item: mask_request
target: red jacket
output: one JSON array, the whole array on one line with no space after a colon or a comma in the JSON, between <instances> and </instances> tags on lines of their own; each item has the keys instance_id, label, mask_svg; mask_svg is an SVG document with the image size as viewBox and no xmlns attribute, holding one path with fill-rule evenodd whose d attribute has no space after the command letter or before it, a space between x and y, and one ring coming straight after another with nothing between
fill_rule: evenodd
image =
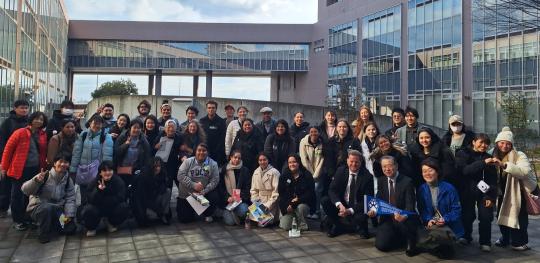
<instances>
[{"instance_id":1,"label":"red jacket","mask_svg":"<svg viewBox=\"0 0 540 263\"><path fill-rule=\"evenodd\" d=\"M3 171L7 171L7 176L17 179L20 179L26 162L30 146L31 138L31 132L29 126L27 127L18 129L11 135L6 144L2 157L1 168ZM39 130L38 145L40 168L46 169L47 137L46 132L42 130Z\"/></svg>"}]
</instances>

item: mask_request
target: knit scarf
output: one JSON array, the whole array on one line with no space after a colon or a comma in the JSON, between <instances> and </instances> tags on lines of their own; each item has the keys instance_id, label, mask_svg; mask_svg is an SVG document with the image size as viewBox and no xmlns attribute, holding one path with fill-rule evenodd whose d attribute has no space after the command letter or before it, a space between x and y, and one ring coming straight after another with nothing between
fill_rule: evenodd
<instances>
[{"instance_id":1,"label":"knit scarf","mask_svg":"<svg viewBox=\"0 0 540 263\"><path fill-rule=\"evenodd\" d=\"M236 187L236 179L234 171L242 168L242 161L237 165L233 165L230 161L227 165L226 168L226 172L224 178L226 189L229 195L232 196L233 192L233 189L237 188Z\"/></svg>"}]
</instances>

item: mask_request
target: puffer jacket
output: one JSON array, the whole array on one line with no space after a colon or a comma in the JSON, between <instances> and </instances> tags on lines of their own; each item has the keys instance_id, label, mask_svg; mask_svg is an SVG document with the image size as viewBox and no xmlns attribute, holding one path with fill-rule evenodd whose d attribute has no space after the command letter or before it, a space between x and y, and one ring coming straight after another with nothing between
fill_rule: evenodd
<instances>
[{"instance_id":1,"label":"puffer jacket","mask_svg":"<svg viewBox=\"0 0 540 263\"><path fill-rule=\"evenodd\" d=\"M316 145L311 144L309 141L309 135L306 135L300 142L299 153L301 160L302 164L312 175L315 180L319 178L323 172L323 166L325 159L323 148L323 142L320 136Z\"/></svg>"},{"instance_id":2,"label":"puffer jacket","mask_svg":"<svg viewBox=\"0 0 540 263\"><path fill-rule=\"evenodd\" d=\"M233 144L237 134L241 129L241 124L240 120L233 120L235 121L231 121L227 127L226 131L225 142L225 152L226 156L230 156L229 155L233 146Z\"/></svg>"},{"instance_id":3,"label":"puffer jacket","mask_svg":"<svg viewBox=\"0 0 540 263\"><path fill-rule=\"evenodd\" d=\"M114 144L112 138L108 132L105 136L105 139L102 146L100 139L103 129L98 132L94 133L90 130L83 131L75 143L70 168L70 172L74 173L77 171L77 167L81 164L86 165L91 163L92 161L100 159L102 161L113 161L113 148ZM87 133L85 140L83 141L84 133Z\"/></svg>"},{"instance_id":4,"label":"puffer jacket","mask_svg":"<svg viewBox=\"0 0 540 263\"><path fill-rule=\"evenodd\" d=\"M26 127L28 124L28 116L17 116L15 112L13 110L9 113L9 117L3 122L2 123L0 127L0 153L4 151L4 148L10 136L18 129Z\"/></svg>"},{"instance_id":5,"label":"puffer jacket","mask_svg":"<svg viewBox=\"0 0 540 263\"><path fill-rule=\"evenodd\" d=\"M443 218L444 218L445 224L449 226L457 237L463 237L464 233L464 229L461 220L461 208L459 196L456 190L451 184L441 181L438 186L437 207ZM425 226L432 219L435 214L435 210L432 204L432 198L428 183L424 183L419 188L417 192L417 201L420 218Z\"/></svg>"},{"instance_id":6,"label":"puffer jacket","mask_svg":"<svg viewBox=\"0 0 540 263\"><path fill-rule=\"evenodd\" d=\"M30 126L16 130L7 142L3 153L1 166L3 171L7 171L7 176L17 179L20 179L25 166L29 151L32 138ZM46 169L47 142L47 137L45 131L39 129L38 134L38 138L39 166L40 169Z\"/></svg>"},{"instance_id":7,"label":"puffer jacket","mask_svg":"<svg viewBox=\"0 0 540 263\"><path fill-rule=\"evenodd\" d=\"M27 212L32 212L40 203L50 203L63 208L64 214L67 217L75 217L76 213L76 195L73 181L69 177L67 173L60 174L56 172L54 168L49 171L48 178L43 182L37 182L37 175L32 179L25 182L22 186L21 190L25 195L30 196L27 208Z\"/></svg>"}]
</instances>

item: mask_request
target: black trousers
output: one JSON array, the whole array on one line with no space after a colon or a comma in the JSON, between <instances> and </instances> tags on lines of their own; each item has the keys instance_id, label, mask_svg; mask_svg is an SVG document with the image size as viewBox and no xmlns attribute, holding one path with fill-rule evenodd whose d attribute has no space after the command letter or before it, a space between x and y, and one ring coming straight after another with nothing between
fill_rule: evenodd
<instances>
[{"instance_id":1,"label":"black trousers","mask_svg":"<svg viewBox=\"0 0 540 263\"><path fill-rule=\"evenodd\" d=\"M136 202L134 211L135 217L138 223L144 225L148 223L147 212L147 208L153 211L160 217L165 215L170 216L169 210L170 208L171 193L171 189L167 188L165 192L154 197L143 200L140 200L143 198L135 198Z\"/></svg>"},{"instance_id":2,"label":"black trousers","mask_svg":"<svg viewBox=\"0 0 540 263\"><path fill-rule=\"evenodd\" d=\"M393 216L384 216L380 221L376 234L375 247L381 251L386 252L402 247L408 243L412 245L416 245L417 239L417 228L419 224L418 217L411 215L403 222L398 222L393 220Z\"/></svg>"},{"instance_id":3,"label":"black trousers","mask_svg":"<svg viewBox=\"0 0 540 263\"><path fill-rule=\"evenodd\" d=\"M85 205L82 211L83 225L89 230L95 230L98 226L102 217L108 218L108 222L114 226L118 226L126 220L129 215L129 207L126 202L122 202L113 207L100 207L89 204Z\"/></svg>"},{"instance_id":4,"label":"black trousers","mask_svg":"<svg viewBox=\"0 0 540 263\"><path fill-rule=\"evenodd\" d=\"M76 227L67 227L67 224L62 231L59 220L59 216L63 213L63 207L54 204L48 203L40 203L30 214L31 218L39 225L39 236L47 237L53 232L62 232L65 234L71 234L76 231ZM69 223L73 224L76 222L72 221Z\"/></svg>"},{"instance_id":5,"label":"black trousers","mask_svg":"<svg viewBox=\"0 0 540 263\"><path fill-rule=\"evenodd\" d=\"M354 215L343 218L338 215L339 211L338 209L328 196L326 196L321 199L321 205L327 217L329 229L330 231L331 226L335 226L337 231L340 233L347 232L354 232L359 231L367 233L368 229L368 217L361 211L355 211Z\"/></svg>"},{"instance_id":6,"label":"black trousers","mask_svg":"<svg viewBox=\"0 0 540 263\"><path fill-rule=\"evenodd\" d=\"M11 197L12 181L8 178L7 177L0 181L0 211L6 211L9 209L11 201Z\"/></svg>"},{"instance_id":7,"label":"black trousers","mask_svg":"<svg viewBox=\"0 0 540 263\"><path fill-rule=\"evenodd\" d=\"M182 198L177 198L177 213L178 221L182 223L188 223L192 222L196 220L198 216L186 199ZM210 203L209 207L200 215L202 216L212 216L219 202L219 195L215 189L206 194L205 197Z\"/></svg>"},{"instance_id":8,"label":"black trousers","mask_svg":"<svg viewBox=\"0 0 540 263\"><path fill-rule=\"evenodd\" d=\"M29 201L28 196L24 195L21 189L22 185L28 180L32 179L36 175L39 173L39 167L25 167L22 173L22 177L18 179L10 178L12 186L11 191L11 209L13 221L16 223L23 223L29 220L26 213L26 208Z\"/></svg>"},{"instance_id":9,"label":"black trousers","mask_svg":"<svg viewBox=\"0 0 540 263\"><path fill-rule=\"evenodd\" d=\"M526 201L523 195L521 197L521 206L518 217L518 220L520 227L519 229L512 228L505 226L499 225L500 230L502 235L502 242L506 245L510 244L513 246L520 246L528 244L528 234L527 230L528 226L528 214L526 206ZM502 203L502 195L499 198L499 203ZM501 205L498 208L498 214L500 211Z\"/></svg>"},{"instance_id":10,"label":"black trousers","mask_svg":"<svg viewBox=\"0 0 540 263\"><path fill-rule=\"evenodd\" d=\"M470 241L472 240L473 224L478 214L479 226L479 241L480 245L491 245L491 224L493 220L494 216L494 208L493 206L489 208L485 207L485 200L481 197L471 197L470 199L468 198L462 201L462 221L465 231L464 238Z\"/></svg>"}]
</instances>

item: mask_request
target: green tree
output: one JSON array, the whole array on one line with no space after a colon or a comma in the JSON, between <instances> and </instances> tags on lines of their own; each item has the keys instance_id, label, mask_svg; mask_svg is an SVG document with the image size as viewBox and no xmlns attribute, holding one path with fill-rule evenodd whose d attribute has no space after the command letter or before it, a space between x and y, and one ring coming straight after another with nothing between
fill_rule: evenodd
<instances>
[{"instance_id":1,"label":"green tree","mask_svg":"<svg viewBox=\"0 0 540 263\"><path fill-rule=\"evenodd\" d=\"M117 95L138 95L138 89L136 88L136 84L130 80L126 80L122 79L120 80L116 80L103 83L100 87L91 93L92 98L96 99L97 98L106 96Z\"/></svg>"},{"instance_id":2,"label":"green tree","mask_svg":"<svg viewBox=\"0 0 540 263\"><path fill-rule=\"evenodd\" d=\"M528 128L532 120L529 118L528 107L529 103L527 99L523 93L511 93L502 98L501 103L501 107L504 115L506 119L506 124L512 131L517 144L518 144L520 149L525 149L529 148L528 142L531 142L532 139L535 139L539 136L532 130Z\"/></svg>"}]
</instances>

